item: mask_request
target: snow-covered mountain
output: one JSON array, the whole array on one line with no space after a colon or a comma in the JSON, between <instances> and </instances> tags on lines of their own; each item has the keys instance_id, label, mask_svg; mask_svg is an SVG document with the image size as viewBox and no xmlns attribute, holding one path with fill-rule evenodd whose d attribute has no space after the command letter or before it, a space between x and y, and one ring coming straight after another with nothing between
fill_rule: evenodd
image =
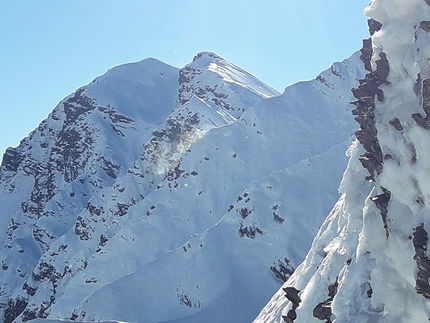
<instances>
[{"instance_id":1,"label":"snow-covered mountain","mask_svg":"<svg viewBox=\"0 0 430 323\"><path fill-rule=\"evenodd\" d=\"M364 74L358 53L341 63L337 63L312 81L295 84L280 94L245 71L212 53L202 52L184 68L178 69L153 59L116 67L64 99L53 111L18 147L6 149L0 169L0 233L1 243L0 308L4 323L19 322L39 318L47 320L161 322L249 322L302 261L320 224L339 196L337 189L347 162L345 153L356 127L348 103L352 98L350 90Z\"/></svg>"},{"instance_id":2,"label":"snow-covered mountain","mask_svg":"<svg viewBox=\"0 0 430 323\"><path fill-rule=\"evenodd\" d=\"M428 252L428 233L430 226L430 180L429 176L430 118L430 1L426 0L373 0L366 10L371 38L363 42L362 59L368 72L353 91L356 100L352 102L356 107L353 112L361 128L356 133L357 140L349 150L350 160L340 187L342 196L320 229L305 260L286 283L272 298L254 322L292 322L296 323L329 322L421 323L430 321L430 260Z\"/></svg>"}]
</instances>

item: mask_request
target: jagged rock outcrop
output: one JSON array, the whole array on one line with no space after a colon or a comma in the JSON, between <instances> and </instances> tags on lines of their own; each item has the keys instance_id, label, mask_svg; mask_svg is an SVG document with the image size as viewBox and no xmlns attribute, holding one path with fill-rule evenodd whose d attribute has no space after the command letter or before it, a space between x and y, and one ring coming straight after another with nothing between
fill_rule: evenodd
<instances>
[{"instance_id":1,"label":"jagged rock outcrop","mask_svg":"<svg viewBox=\"0 0 430 323\"><path fill-rule=\"evenodd\" d=\"M395 1L374 0L365 11L372 18L369 22L370 39L364 41L361 58L368 73L352 91L356 99L351 103L357 107L352 111L361 128L355 133L357 139L348 152L350 159L340 187L341 197L321 227L305 260L284 285L272 298L256 319L255 323L275 323L290 322L287 314L294 309L294 323L341 322L370 322L379 323L404 322L426 322L430 319L428 279L430 275L427 232L430 225L428 197L430 193L427 176L430 158L427 147L430 143L428 120L428 81L430 74L428 65L430 42L426 21L430 20L430 4L427 0ZM300 290L300 304L285 299L283 295L286 288Z\"/></svg>"},{"instance_id":2,"label":"jagged rock outcrop","mask_svg":"<svg viewBox=\"0 0 430 323\"><path fill-rule=\"evenodd\" d=\"M413 243L415 251L415 255L414 258L417 264L418 270L417 274L416 287L416 291L423 296L428 299L430 298L430 286L429 282L430 274L430 259L427 254L428 234L424 228L422 223L421 225L415 228L413 235Z\"/></svg>"},{"instance_id":3,"label":"jagged rock outcrop","mask_svg":"<svg viewBox=\"0 0 430 323\"><path fill-rule=\"evenodd\" d=\"M377 129L375 123L375 117L374 113L375 107L375 95L381 103L384 99L383 91L379 87L387 82L387 78L389 71L389 65L385 53L381 52L379 55L381 58L375 61L377 67L374 72L371 67L372 45L371 38L363 41L362 55L360 57L364 64L365 68L368 72L363 80L359 80L359 87L351 89L356 100L351 102L357 107L351 112L356 115L355 120L360 124L360 129L355 132L355 136L365 149L365 153L359 157L363 167L368 170L370 174L366 179L371 180L382 171L383 163L382 151L377 138ZM381 28L382 24L374 20L369 20L370 33L372 34Z\"/></svg>"}]
</instances>

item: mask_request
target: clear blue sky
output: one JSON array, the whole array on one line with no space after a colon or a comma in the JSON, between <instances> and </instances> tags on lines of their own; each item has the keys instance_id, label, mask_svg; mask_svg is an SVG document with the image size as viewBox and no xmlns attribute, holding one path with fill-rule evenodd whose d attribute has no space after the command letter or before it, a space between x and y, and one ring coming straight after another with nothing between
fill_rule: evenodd
<instances>
[{"instance_id":1,"label":"clear blue sky","mask_svg":"<svg viewBox=\"0 0 430 323\"><path fill-rule=\"evenodd\" d=\"M361 47L361 39L367 37L367 26L363 11L369 0L155 0L57 0L42 1L15 0L0 2L0 157L7 146L14 146L44 119L60 100L81 86L87 84L113 66L150 57L154 57L174 66L181 67L190 62L196 53L203 50L212 51L250 72L271 86L281 91L287 86L298 81L311 79L334 62L345 59Z\"/></svg>"}]
</instances>

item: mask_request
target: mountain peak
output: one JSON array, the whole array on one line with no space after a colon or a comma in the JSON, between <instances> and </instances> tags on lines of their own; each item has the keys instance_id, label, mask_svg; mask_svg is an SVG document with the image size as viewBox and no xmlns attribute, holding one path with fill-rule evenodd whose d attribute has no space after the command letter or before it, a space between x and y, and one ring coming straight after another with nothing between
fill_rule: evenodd
<instances>
[{"instance_id":1,"label":"mountain peak","mask_svg":"<svg viewBox=\"0 0 430 323\"><path fill-rule=\"evenodd\" d=\"M194 62L199 59L207 59L222 60L224 61L224 59L215 53L213 52L207 51L203 51L198 53L194 56L193 61Z\"/></svg>"},{"instance_id":2,"label":"mountain peak","mask_svg":"<svg viewBox=\"0 0 430 323\"><path fill-rule=\"evenodd\" d=\"M235 118L239 118L241 114L245 111L245 106L251 106L263 98L267 98L280 95L280 93L261 81L251 74L235 65L225 60L214 53L205 51L197 54L191 63L187 65L179 71L179 80L180 86L178 98L179 104L184 104L189 101L192 95L202 99L211 106L217 109L221 109L230 114Z\"/></svg>"}]
</instances>

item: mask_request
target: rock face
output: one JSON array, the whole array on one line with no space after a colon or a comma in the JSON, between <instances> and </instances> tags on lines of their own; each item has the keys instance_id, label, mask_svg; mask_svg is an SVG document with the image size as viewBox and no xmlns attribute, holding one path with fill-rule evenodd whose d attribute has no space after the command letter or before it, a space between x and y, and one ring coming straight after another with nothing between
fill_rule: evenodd
<instances>
[{"instance_id":1,"label":"rock face","mask_svg":"<svg viewBox=\"0 0 430 323\"><path fill-rule=\"evenodd\" d=\"M370 39L364 40L361 58L368 73L352 91L356 100L351 102L356 108L352 111L361 128L355 133L357 139L349 151L350 159L340 187L341 197L321 227L305 260L260 313L254 322L291 322L293 309L295 323L328 322L426 322L430 319L429 302L429 280L428 230L430 226L429 209L430 187L428 183L429 153L426 147L430 146L428 95L428 82L430 75L428 66L430 41L427 23L430 19L430 3L424 0L400 1L374 0L368 7ZM299 291L300 304L291 300L284 290L293 288Z\"/></svg>"},{"instance_id":2,"label":"rock face","mask_svg":"<svg viewBox=\"0 0 430 323\"><path fill-rule=\"evenodd\" d=\"M114 320L143 322L249 322L268 299L292 273L305 254L325 214L338 197L337 187L347 160L344 154L356 125L346 108L352 97L349 90L364 73L357 54L321 73L316 80L297 84L286 89L282 95L233 64L212 53L204 52L196 55L192 63L179 70L153 59L114 68L61 101L46 120L16 147L6 150L0 169L0 234L1 240L0 311L3 322L21 322L38 318L80 321ZM243 295L256 295L244 300Z\"/></svg>"}]
</instances>

